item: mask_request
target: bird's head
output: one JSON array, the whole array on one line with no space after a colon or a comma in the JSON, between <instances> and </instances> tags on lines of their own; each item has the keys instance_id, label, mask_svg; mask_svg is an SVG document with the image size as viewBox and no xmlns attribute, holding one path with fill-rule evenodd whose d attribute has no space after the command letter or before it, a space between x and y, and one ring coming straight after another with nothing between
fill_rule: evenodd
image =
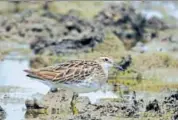
<instances>
[{"instance_id":1,"label":"bird's head","mask_svg":"<svg viewBox=\"0 0 178 120\"><path fill-rule=\"evenodd\" d=\"M102 67L106 69L108 69L112 67L113 67L114 63L113 59L112 58L104 57L99 57L101 58L97 59L97 63L98 61Z\"/></svg>"}]
</instances>

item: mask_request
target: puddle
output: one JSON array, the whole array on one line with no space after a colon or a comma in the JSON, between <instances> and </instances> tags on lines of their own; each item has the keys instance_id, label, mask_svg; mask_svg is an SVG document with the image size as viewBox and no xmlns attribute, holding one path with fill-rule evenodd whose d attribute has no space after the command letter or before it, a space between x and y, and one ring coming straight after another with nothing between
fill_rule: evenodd
<instances>
[{"instance_id":1,"label":"puddle","mask_svg":"<svg viewBox=\"0 0 178 120\"><path fill-rule=\"evenodd\" d=\"M32 99L36 94L45 94L48 92L49 88L49 87L37 81L35 81L27 77L23 71L23 70L29 68L29 65L28 60L22 59L24 60L12 59L14 60L8 59L13 56L7 56L7 58L3 61L0 64L0 86L7 87L11 86L12 88L14 87L18 87L22 89L12 89L15 91L5 92L6 93L1 92L0 97L1 95L1 104L0 104L5 110L7 114L6 119L4 120L11 120L15 118L18 120L24 120L24 116L25 112L25 105L24 103L25 99L30 98ZM6 96L6 99L2 97Z\"/></svg>"},{"instance_id":2,"label":"puddle","mask_svg":"<svg viewBox=\"0 0 178 120\"><path fill-rule=\"evenodd\" d=\"M26 74L23 70L28 68L29 64L28 66L28 61L26 60L20 60L22 61L16 60L4 60L4 61L0 63L0 79L3 79L0 82L1 87L2 85L7 86L15 86L29 89L33 90L32 93L34 93L38 92L43 94L47 93L47 92L49 89L50 88L45 85L37 81L35 81L27 77L26 78Z\"/></svg>"},{"instance_id":3,"label":"puddle","mask_svg":"<svg viewBox=\"0 0 178 120\"><path fill-rule=\"evenodd\" d=\"M2 105L2 106L5 110L7 114L6 119L4 120L14 120L14 118L17 120L26 120L24 118L25 110L22 110L25 108L24 104L9 104L5 105Z\"/></svg>"}]
</instances>

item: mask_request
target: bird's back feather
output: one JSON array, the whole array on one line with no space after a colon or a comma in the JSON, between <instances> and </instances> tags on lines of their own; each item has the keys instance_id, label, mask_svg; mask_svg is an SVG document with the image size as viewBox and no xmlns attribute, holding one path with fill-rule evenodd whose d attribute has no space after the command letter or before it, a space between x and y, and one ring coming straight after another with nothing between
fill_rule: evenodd
<instances>
[{"instance_id":1,"label":"bird's back feather","mask_svg":"<svg viewBox=\"0 0 178 120\"><path fill-rule=\"evenodd\" d=\"M93 74L94 71L100 67L101 69L101 66L95 61L76 60L72 60L72 61L65 62L54 66L47 67L40 69L25 70L23 71L27 72L29 77L34 77L39 79L52 81L54 82L56 81L61 82L76 81L80 80L84 80L88 77Z\"/></svg>"}]
</instances>

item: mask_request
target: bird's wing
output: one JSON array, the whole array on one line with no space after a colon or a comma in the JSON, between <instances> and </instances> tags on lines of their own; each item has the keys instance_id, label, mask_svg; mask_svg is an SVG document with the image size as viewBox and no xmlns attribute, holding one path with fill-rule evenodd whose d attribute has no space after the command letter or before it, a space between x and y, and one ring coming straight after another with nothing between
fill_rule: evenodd
<instances>
[{"instance_id":1,"label":"bird's wing","mask_svg":"<svg viewBox=\"0 0 178 120\"><path fill-rule=\"evenodd\" d=\"M33 77L40 79L54 81L59 81L63 82L74 81L83 80L87 77L91 75L95 68L98 64L97 62L93 61L75 60L71 60L73 61L70 61L53 66L43 68L34 70L23 70L28 73L28 76Z\"/></svg>"}]
</instances>

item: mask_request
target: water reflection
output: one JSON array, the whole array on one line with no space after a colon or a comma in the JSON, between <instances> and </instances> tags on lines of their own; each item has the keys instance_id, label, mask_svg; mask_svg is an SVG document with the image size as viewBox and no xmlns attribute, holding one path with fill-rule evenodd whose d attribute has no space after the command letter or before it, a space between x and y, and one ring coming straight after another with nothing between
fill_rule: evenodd
<instances>
[{"instance_id":1,"label":"water reflection","mask_svg":"<svg viewBox=\"0 0 178 120\"><path fill-rule=\"evenodd\" d=\"M25 118L24 117L25 111L21 110L25 108L24 100L27 98L31 98L37 93L45 94L48 92L49 88L49 87L37 81L31 80L30 78L26 77L25 72L24 74L23 69L25 69L29 67L28 64L29 66L28 60L16 60L6 59L0 63L0 86L15 86L23 88L23 89L15 91L12 91L12 93L5 93L4 92L4 96L8 96L8 98L6 101L2 101L5 103L1 103L1 105L5 110L7 114L6 119L7 120L13 120L15 117L17 120L21 120ZM14 99L16 98L21 98L23 102L15 102L14 104ZM1 94L2 96L3 94L3 93ZM3 100L5 100L4 98Z\"/></svg>"},{"instance_id":2,"label":"water reflection","mask_svg":"<svg viewBox=\"0 0 178 120\"><path fill-rule=\"evenodd\" d=\"M2 106L5 110L7 114L6 117L6 119L4 120L14 120L14 118L17 120L24 120L24 117L25 111L23 111L23 108L25 108L24 104L10 104L10 103L6 105L2 105Z\"/></svg>"},{"instance_id":3,"label":"water reflection","mask_svg":"<svg viewBox=\"0 0 178 120\"><path fill-rule=\"evenodd\" d=\"M26 88L33 89L32 93L33 91L34 93L38 92L44 94L49 90L49 87L45 85L44 84L37 81L35 81L27 77L26 76L26 75L23 70L29 68L28 63L28 61L26 60L20 60L22 61L16 60L4 60L4 61L0 63L0 77L2 80L0 81L0 85L12 86L16 86Z\"/></svg>"}]
</instances>

